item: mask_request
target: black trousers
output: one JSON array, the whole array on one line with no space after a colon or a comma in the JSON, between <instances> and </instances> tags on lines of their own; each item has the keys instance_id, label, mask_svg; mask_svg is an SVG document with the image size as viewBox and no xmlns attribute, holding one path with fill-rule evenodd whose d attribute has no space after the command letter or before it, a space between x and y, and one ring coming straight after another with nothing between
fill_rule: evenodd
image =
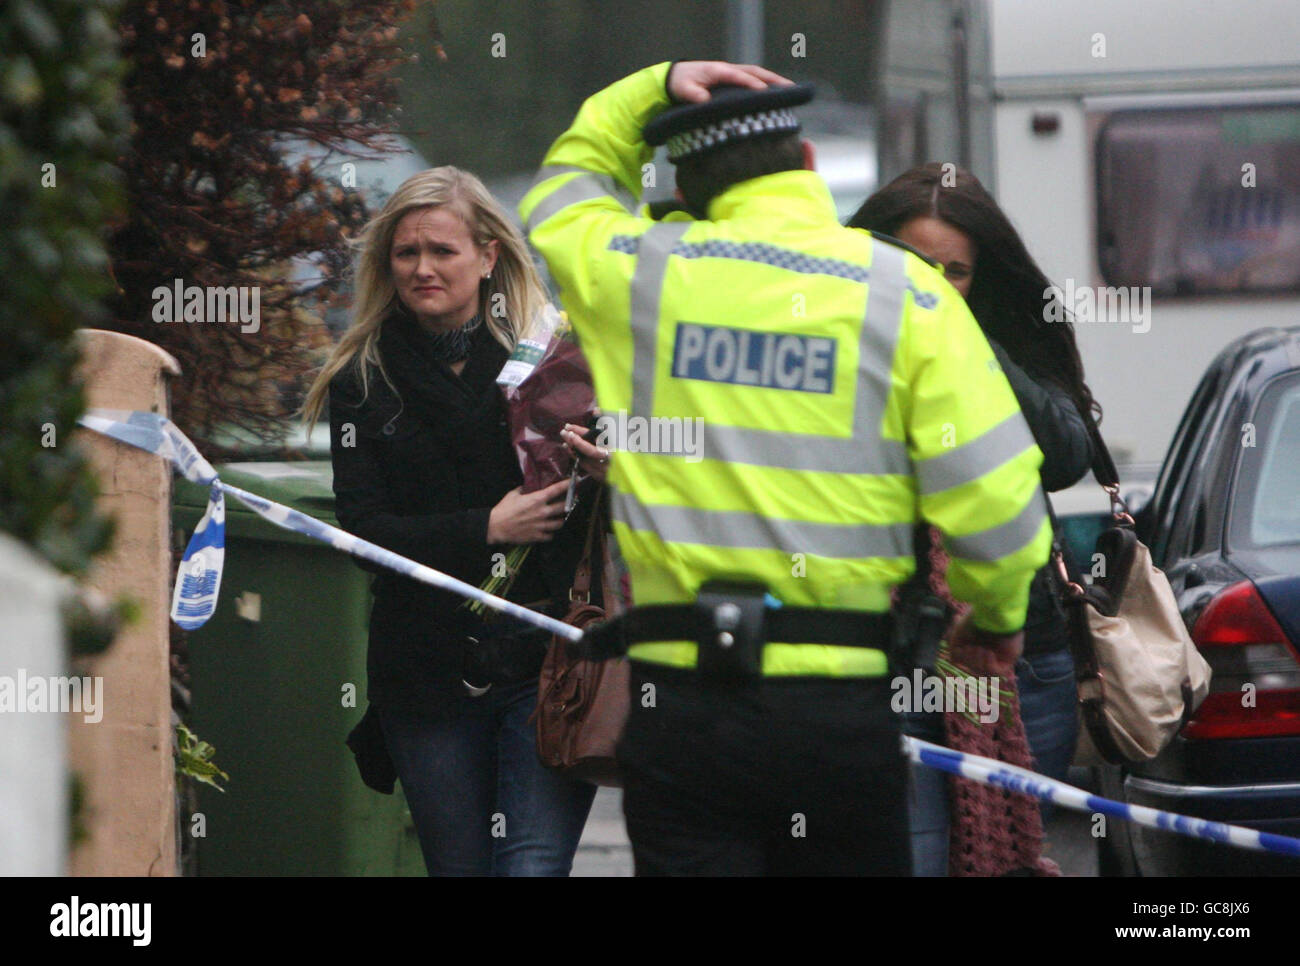
<instances>
[{"instance_id":1,"label":"black trousers","mask_svg":"<svg viewBox=\"0 0 1300 966\"><path fill-rule=\"evenodd\" d=\"M637 876L682 875L862 875L907 876L911 872L906 806L906 767L900 744L899 719L890 709L888 679L785 678L722 689L703 686L695 673L633 661L631 714L617 756L624 775L624 808Z\"/></svg>"}]
</instances>

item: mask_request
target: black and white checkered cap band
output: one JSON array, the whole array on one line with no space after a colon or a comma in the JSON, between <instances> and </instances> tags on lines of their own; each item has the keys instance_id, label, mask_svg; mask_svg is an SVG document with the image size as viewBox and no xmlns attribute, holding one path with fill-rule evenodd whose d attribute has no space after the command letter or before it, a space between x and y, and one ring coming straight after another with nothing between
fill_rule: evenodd
<instances>
[{"instance_id":1,"label":"black and white checkered cap band","mask_svg":"<svg viewBox=\"0 0 1300 966\"><path fill-rule=\"evenodd\" d=\"M692 154L735 141L758 135L797 132L801 126L793 113L788 108L756 112L737 117L719 120L702 127L671 136L666 141L669 160L675 162Z\"/></svg>"}]
</instances>

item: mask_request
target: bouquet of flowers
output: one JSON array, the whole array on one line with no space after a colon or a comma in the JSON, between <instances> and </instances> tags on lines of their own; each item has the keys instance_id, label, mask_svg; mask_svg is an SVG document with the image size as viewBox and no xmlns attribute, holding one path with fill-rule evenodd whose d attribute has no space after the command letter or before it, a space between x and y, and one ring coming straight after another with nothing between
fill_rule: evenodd
<instances>
[{"instance_id":1,"label":"bouquet of flowers","mask_svg":"<svg viewBox=\"0 0 1300 966\"><path fill-rule=\"evenodd\" d=\"M566 315L548 304L540 313L503 368L497 380L505 395L512 438L523 474L523 492L532 492L570 476L575 461L564 446L560 433L566 423L585 426L595 413L595 402L590 369L580 349L573 340Z\"/></svg>"},{"instance_id":2,"label":"bouquet of flowers","mask_svg":"<svg viewBox=\"0 0 1300 966\"><path fill-rule=\"evenodd\" d=\"M594 392L589 365L573 338L566 315L547 304L532 322L496 380L505 395L510 432L523 475L522 491L532 492L573 476L577 471L577 460L566 448L560 434L565 424L588 425L596 413ZM508 592L532 545L512 546L506 557L504 574L499 569L480 586L498 596ZM466 605L478 614L484 612L484 605L475 601Z\"/></svg>"}]
</instances>

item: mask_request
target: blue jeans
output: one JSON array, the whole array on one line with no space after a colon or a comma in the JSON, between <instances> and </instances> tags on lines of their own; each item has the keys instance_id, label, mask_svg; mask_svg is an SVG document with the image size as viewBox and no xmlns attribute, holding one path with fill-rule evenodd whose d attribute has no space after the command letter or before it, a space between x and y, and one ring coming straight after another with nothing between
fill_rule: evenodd
<instances>
[{"instance_id":1,"label":"blue jeans","mask_svg":"<svg viewBox=\"0 0 1300 966\"><path fill-rule=\"evenodd\" d=\"M948 773L917 763L910 763L908 809L913 873L914 877L945 877L948 873L949 832ZM904 715L903 730L905 734L936 744L946 745L942 713L909 712Z\"/></svg>"},{"instance_id":2,"label":"blue jeans","mask_svg":"<svg viewBox=\"0 0 1300 966\"><path fill-rule=\"evenodd\" d=\"M429 875L567 876L597 788L590 784L571 780L544 767L538 759L534 726L528 720L536 705L537 681L532 679L513 685L495 685L465 713L450 719L429 718L387 707L378 708L385 739L411 812Z\"/></svg>"},{"instance_id":3,"label":"blue jeans","mask_svg":"<svg viewBox=\"0 0 1300 966\"><path fill-rule=\"evenodd\" d=\"M1073 660L1068 650L1055 650L1022 658L1015 667L1022 720L1036 771L1048 777L1065 781L1077 741L1076 691ZM911 767L912 786L908 797L914 876L947 876L949 833L948 774L915 763ZM940 744L945 743L941 714L918 714L905 715L904 733ZM1053 806L1043 802L1040 808L1044 822L1051 815Z\"/></svg>"},{"instance_id":4,"label":"blue jeans","mask_svg":"<svg viewBox=\"0 0 1300 966\"><path fill-rule=\"evenodd\" d=\"M1030 655L1017 662L1016 671L1022 719L1036 771L1048 777L1060 780L1066 780L1078 737L1077 697L1073 659L1068 649ZM1053 806L1044 802L1040 807L1044 821L1052 812Z\"/></svg>"}]
</instances>

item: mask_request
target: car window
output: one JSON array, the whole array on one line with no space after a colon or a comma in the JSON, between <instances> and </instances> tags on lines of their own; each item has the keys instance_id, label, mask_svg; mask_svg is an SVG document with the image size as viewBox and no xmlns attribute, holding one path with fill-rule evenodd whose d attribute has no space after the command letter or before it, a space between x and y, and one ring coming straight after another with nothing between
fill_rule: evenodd
<instances>
[{"instance_id":1,"label":"car window","mask_svg":"<svg viewBox=\"0 0 1300 966\"><path fill-rule=\"evenodd\" d=\"M1300 544L1300 373L1294 373L1274 382L1264 391L1244 435L1245 439L1234 491L1229 541L1233 549L1272 547L1287 544Z\"/></svg>"},{"instance_id":2,"label":"car window","mask_svg":"<svg viewBox=\"0 0 1300 966\"><path fill-rule=\"evenodd\" d=\"M1214 366L1203 377L1182 417L1161 470L1157 484L1151 520L1155 533L1150 542L1154 561L1163 567L1173 531L1173 516L1184 502L1198 447L1204 440L1204 429L1213 414L1213 405L1223 381L1224 372L1222 366Z\"/></svg>"}]
</instances>

